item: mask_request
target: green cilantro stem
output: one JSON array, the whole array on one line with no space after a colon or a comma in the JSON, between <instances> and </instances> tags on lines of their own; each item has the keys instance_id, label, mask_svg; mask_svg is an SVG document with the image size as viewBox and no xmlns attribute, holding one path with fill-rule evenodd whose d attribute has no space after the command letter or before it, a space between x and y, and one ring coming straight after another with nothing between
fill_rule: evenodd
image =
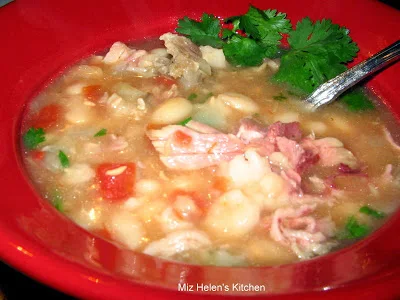
<instances>
[{"instance_id":1,"label":"green cilantro stem","mask_svg":"<svg viewBox=\"0 0 400 300\"><path fill-rule=\"evenodd\" d=\"M381 219L385 217L386 215L385 213L375 210L367 206L364 206L360 208L359 212L360 212L367 215L371 216L377 219Z\"/></svg>"},{"instance_id":2,"label":"green cilantro stem","mask_svg":"<svg viewBox=\"0 0 400 300\"><path fill-rule=\"evenodd\" d=\"M186 124L190 122L192 119L192 117L190 117L178 123L179 124L177 125L186 126Z\"/></svg>"},{"instance_id":3,"label":"green cilantro stem","mask_svg":"<svg viewBox=\"0 0 400 300\"><path fill-rule=\"evenodd\" d=\"M273 99L278 101L282 101L287 99L286 95L285 97L281 92L279 95L273 96Z\"/></svg>"}]
</instances>

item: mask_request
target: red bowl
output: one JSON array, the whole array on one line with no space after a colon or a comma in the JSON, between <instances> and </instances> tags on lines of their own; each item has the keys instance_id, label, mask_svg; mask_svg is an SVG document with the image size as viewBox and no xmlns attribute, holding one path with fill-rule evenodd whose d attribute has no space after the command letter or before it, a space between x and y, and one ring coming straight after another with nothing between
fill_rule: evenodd
<instances>
[{"instance_id":1,"label":"red bowl","mask_svg":"<svg viewBox=\"0 0 400 300\"><path fill-rule=\"evenodd\" d=\"M119 249L114 245L83 230L61 215L35 192L22 167L19 151L18 136L21 114L27 102L69 65L94 52L105 49L117 40L129 41L158 36L175 28L177 19L185 16L198 17L203 11L224 17L246 12L248 4L244 1L151 1L143 0L83 1L19 0L0 8L0 23L2 43L0 50L0 68L2 76L0 83L0 186L3 191L0 203L0 255L1 259L30 276L57 289L81 298L112 299L142 298L151 299L170 298L178 299L228 296L232 292L201 292L202 284L226 284L232 289L232 284L240 283L266 286L266 293L234 292L243 296L277 297L287 299L343 298L393 299L400 295L400 243L398 237L400 226L400 213L394 216L374 234L350 247L322 257L299 263L274 267L246 268L204 267L165 261L130 251ZM378 2L369 0L302 1L254 0L253 5L262 8L274 8L286 12L293 23L306 15L314 19L328 18L351 29L351 35L360 47L358 62L400 38L400 13ZM400 63L375 76L369 83L371 88L396 116L400 115L398 74L400 74ZM178 284L193 284L193 292L178 292Z\"/></svg>"}]
</instances>

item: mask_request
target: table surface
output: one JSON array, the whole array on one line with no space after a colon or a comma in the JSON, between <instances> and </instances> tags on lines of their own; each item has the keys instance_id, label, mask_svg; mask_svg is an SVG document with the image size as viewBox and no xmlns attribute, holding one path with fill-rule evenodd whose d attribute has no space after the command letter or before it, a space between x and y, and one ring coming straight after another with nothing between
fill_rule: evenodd
<instances>
[{"instance_id":1,"label":"table surface","mask_svg":"<svg viewBox=\"0 0 400 300\"><path fill-rule=\"evenodd\" d=\"M6 264L0 261L0 300L5 300L22 299L26 298L26 295L30 295L30 297L37 298L46 298L62 300L70 300L74 298L39 283L19 272L14 269ZM380 1L398 9L400 9L400 1L396 0L380 0Z\"/></svg>"}]
</instances>

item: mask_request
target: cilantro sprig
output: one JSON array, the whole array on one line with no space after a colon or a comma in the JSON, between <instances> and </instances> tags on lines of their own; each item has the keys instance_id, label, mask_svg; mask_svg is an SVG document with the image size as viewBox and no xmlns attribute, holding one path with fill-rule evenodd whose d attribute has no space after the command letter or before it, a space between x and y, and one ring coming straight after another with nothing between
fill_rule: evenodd
<instances>
[{"instance_id":1,"label":"cilantro sprig","mask_svg":"<svg viewBox=\"0 0 400 300\"><path fill-rule=\"evenodd\" d=\"M336 76L347 69L346 64L355 58L359 49L357 45L350 38L348 29L332 23L330 19L325 19L313 22L310 18L306 17L299 21L294 30L285 13L274 10L262 10L250 5L248 11L243 15L230 17L224 20L225 24L231 23L231 29L225 28L217 17L205 13L199 22L186 17L180 20L176 31L186 36L198 45L208 45L222 49L228 62L235 66L259 66L265 58L281 57L281 64L279 70L273 77L273 82L286 84L290 92L300 96L304 96L314 91L319 85ZM356 89L343 95L340 99L351 111L369 110L375 107L362 91ZM289 49L282 49L282 39L285 33L288 37Z\"/></svg>"},{"instance_id":2,"label":"cilantro sprig","mask_svg":"<svg viewBox=\"0 0 400 300\"><path fill-rule=\"evenodd\" d=\"M290 46L290 50L282 55L280 68L273 78L278 82L286 83L304 93L310 93L321 84L339 74L347 69L345 64L353 59L356 55L359 49L349 36L347 29L331 22L331 20L324 19L313 23L310 18L307 17L297 23L296 29L289 33L288 42Z\"/></svg>"},{"instance_id":3,"label":"cilantro sprig","mask_svg":"<svg viewBox=\"0 0 400 300\"><path fill-rule=\"evenodd\" d=\"M37 146L41 143L45 141L45 133L43 129L44 128L35 128L31 127L23 136L23 142L26 148L30 150L37 148Z\"/></svg>"},{"instance_id":4,"label":"cilantro sprig","mask_svg":"<svg viewBox=\"0 0 400 300\"><path fill-rule=\"evenodd\" d=\"M219 38L219 34L221 30L221 27L219 19L212 15L204 13L202 17L200 22L186 17L178 21L178 27L176 30L177 32L188 36L195 43L199 45L209 45L216 48L220 48L223 46L224 42Z\"/></svg>"},{"instance_id":5,"label":"cilantro sprig","mask_svg":"<svg viewBox=\"0 0 400 300\"><path fill-rule=\"evenodd\" d=\"M239 66L255 66L260 65L265 57L275 57L279 50L278 47L282 38L282 33L288 33L291 28L290 20L286 19L286 14L272 10L264 11L250 5L248 12L244 15L226 19L224 23L233 23L232 31L226 28L222 28L220 21L217 17L204 13L200 21L196 21L185 17L178 21L178 25L177 32L185 35L198 45L209 45L216 48L222 48L226 58L232 65ZM241 34L237 31L241 29Z\"/></svg>"}]
</instances>

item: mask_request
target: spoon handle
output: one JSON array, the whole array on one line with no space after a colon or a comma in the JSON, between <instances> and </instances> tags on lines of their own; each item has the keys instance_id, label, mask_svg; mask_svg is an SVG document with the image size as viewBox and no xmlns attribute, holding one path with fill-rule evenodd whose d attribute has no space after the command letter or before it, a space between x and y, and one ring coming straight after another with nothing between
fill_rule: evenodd
<instances>
[{"instance_id":1,"label":"spoon handle","mask_svg":"<svg viewBox=\"0 0 400 300\"><path fill-rule=\"evenodd\" d=\"M315 109L323 105L330 103L346 90L354 85L369 75L370 75L381 69L400 58L400 40L397 41L374 55L323 84L319 87L307 98L305 100L310 103L313 109Z\"/></svg>"}]
</instances>

